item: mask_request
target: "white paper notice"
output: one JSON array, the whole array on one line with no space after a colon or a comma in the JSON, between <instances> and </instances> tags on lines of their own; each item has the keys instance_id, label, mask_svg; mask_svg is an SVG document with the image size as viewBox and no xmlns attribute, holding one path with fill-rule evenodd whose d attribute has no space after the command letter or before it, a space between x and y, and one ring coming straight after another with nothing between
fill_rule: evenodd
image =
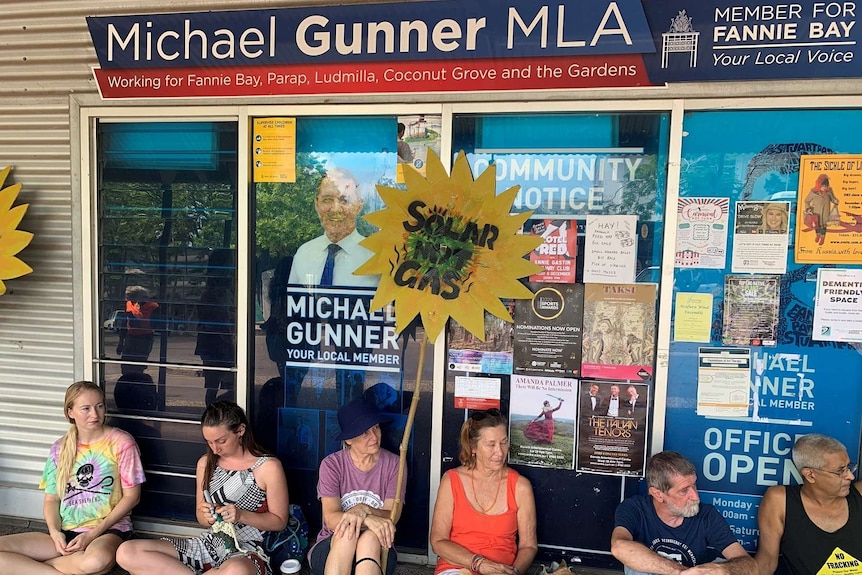
<instances>
[{"instance_id":1,"label":"white paper notice","mask_svg":"<svg viewBox=\"0 0 862 575\"><path fill-rule=\"evenodd\" d=\"M858 342L862 341L862 269L842 269L820 268L818 272L812 336L814 340L829 341Z\"/></svg>"},{"instance_id":2,"label":"white paper notice","mask_svg":"<svg viewBox=\"0 0 862 575\"><path fill-rule=\"evenodd\" d=\"M595 215L587 217L585 230L584 283L631 283L635 282L637 242L637 215Z\"/></svg>"},{"instance_id":3,"label":"white paper notice","mask_svg":"<svg viewBox=\"0 0 862 575\"><path fill-rule=\"evenodd\" d=\"M692 198L678 198L677 236L675 254L675 267L724 269L726 265L726 253L727 247L729 198L696 197Z\"/></svg>"},{"instance_id":4,"label":"white paper notice","mask_svg":"<svg viewBox=\"0 0 862 575\"><path fill-rule=\"evenodd\" d=\"M455 383L454 405L456 409L487 409L500 407L501 378L491 378L467 376L456 376Z\"/></svg>"},{"instance_id":5,"label":"white paper notice","mask_svg":"<svg viewBox=\"0 0 862 575\"><path fill-rule=\"evenodd\" d=\"M749 392L751 385L751 356L749 348L698 348L698 369L697 414L703 416L744 417L748 415L749 403Z\"/></svg>"}]
</instances>

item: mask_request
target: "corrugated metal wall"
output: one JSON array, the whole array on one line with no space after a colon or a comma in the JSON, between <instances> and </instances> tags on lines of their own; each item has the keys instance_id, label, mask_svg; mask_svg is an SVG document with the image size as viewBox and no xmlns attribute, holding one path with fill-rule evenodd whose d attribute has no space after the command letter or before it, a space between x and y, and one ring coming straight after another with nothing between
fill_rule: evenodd
<instances>
[{"instance_id":1,"label":"corrugated metal wall","mask_svg":"<svg viewBox=\"0 0 862 575\"><path fill-rule=\"evenodd\" d=\"M287 2L223 1L219 2L135 1L124 2L3 0L0 21L0 168L10 165L14 168L5 184L23 183L17 203L30 204L20 228L36 235L20 257L34 269L33 274L7 282L8 292L0 300L0 515L41 518L41 495L37 485L50 444L67 430L61 407L65 388L83 373L82 323L92 319L81 315L82 302L75 300L74 281L80 281L80 270L73 272L73 263L81 250L73 238L80 238L79 224L73 218L77 192L72 189L71 142L69 110L70 95L97 93L90 66L98 64L85 21L86 15L261 8L291 4Z\"/></svg>"}]
</instances>

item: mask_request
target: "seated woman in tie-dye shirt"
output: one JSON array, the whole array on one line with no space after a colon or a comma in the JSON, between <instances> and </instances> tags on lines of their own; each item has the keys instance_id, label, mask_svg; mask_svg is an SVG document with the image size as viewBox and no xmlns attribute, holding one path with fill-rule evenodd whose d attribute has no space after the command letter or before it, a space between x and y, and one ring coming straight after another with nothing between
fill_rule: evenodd
<instances>
[{"instance_id":1,"label":"seated woman in tie-dye shirt","mask_svg":"<svg viewBox=\"0 0 862 575\"><path fill-rule=\"evenodd\" d=\"M132 436L122 430L105 425L105 397L102 388L90 382L73 383L66 391L64 404L66 416L71 424L69 431L53 445L44 469L40 486L45 492L43 511L49 533L34 532L0 536L0 575L42 572L38 570L40 562L61 573L101 575L109 571L115 563L116 550L122 542L130 537L132 528L130 512L140 499L140 486L145 480L138 447Z\"/></svg>"}]
</instances>

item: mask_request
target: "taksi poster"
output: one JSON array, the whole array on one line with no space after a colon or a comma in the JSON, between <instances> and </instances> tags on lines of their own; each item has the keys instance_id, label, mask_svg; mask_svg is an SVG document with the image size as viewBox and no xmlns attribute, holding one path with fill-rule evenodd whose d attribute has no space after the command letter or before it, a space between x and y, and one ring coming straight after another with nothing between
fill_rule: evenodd
<instances>
[{"instance_id":1,"label":"taksi poster","mask_svg":"<svg viewBox=\"0 0 862 575\"><path fill-rule=\"evenodd\" d=\"M655 352L656 326L655 315L657 286L653 284L586 284L584 294L583 355L581 373L583 377L640 381L652 378Z\"/></svg>"}]
</instances>

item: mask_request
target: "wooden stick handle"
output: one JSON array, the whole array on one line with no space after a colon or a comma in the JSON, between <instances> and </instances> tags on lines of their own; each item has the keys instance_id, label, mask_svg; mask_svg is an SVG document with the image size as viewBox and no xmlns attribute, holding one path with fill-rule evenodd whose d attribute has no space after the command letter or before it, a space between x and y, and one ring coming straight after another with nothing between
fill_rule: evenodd
<instances>
[{"instance_id":1,"label":"wooden stick handle","mask_svg":"<svg viewBox=\"0 0 862 575\"><path fill-rule=\"evenodd\" d=\"M399 464L396 485L396 491L394 503L390 513L390 520L395 522L401 503L401 495L410 437L420 397L421 378L424 367L425 356L428 340L426 334L422 340L420 345L416 378L413 395L409 409L405 427L399 449ZM388 549L383 549L381 559L381 567L383 575L386 574L388 559Z\"/></svg>"}]
</instances>

